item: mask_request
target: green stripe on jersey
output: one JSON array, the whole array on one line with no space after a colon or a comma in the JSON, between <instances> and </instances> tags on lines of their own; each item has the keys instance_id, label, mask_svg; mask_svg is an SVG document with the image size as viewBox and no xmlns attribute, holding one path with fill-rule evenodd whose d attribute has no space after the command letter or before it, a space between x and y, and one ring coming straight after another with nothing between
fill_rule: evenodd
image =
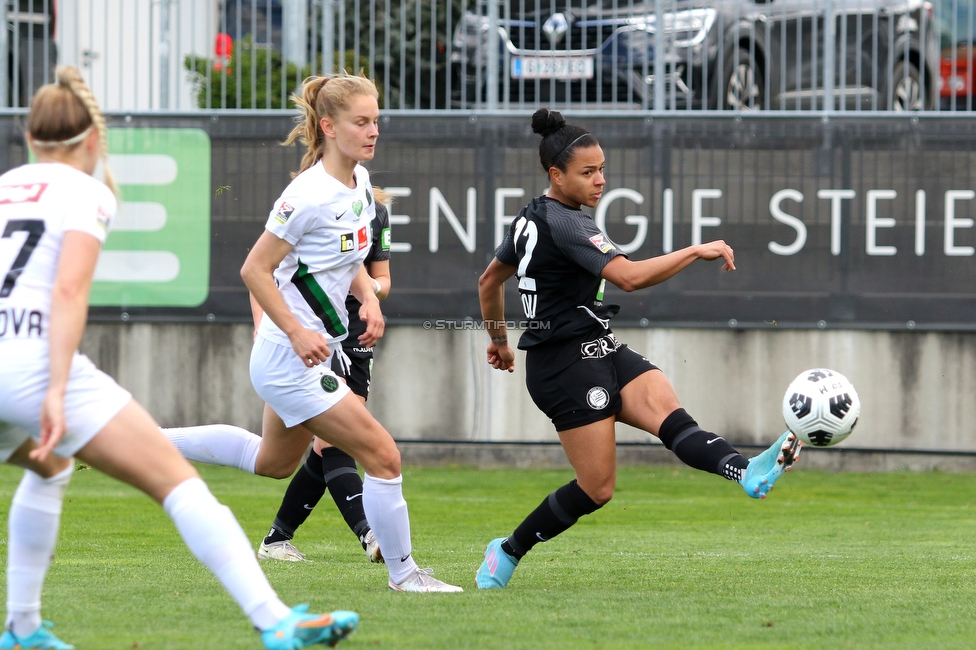
<instances>
[{"instance_id":1,"label":"green stripe on jersey","mask_svg":"<svg viewBox=\"0 0 976 650\"><path fill-rule=\"evenodd\" d=\"M315 314L322 322L326 330L331 336L336 337L346 334L347 331L326 293L317 282L305 264L298 260L298 268L291 280Z\"/></svg>"}]
</instances>

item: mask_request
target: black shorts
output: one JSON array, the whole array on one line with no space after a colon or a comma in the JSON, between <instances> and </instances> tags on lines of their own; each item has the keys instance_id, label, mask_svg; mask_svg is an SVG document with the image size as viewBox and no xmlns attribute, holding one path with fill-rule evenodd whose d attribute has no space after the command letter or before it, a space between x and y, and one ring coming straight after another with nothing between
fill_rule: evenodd
<instances>
[{"instance_id":1,"label":"black shorts","mask_svg":"<svg viewBox=\"0 0 976 650\"><path fill-rule=\"evenodd\" d=\"M605 419L618 413L623 408L619 390L639 375L658 368L641 355L625 345L618 344L610 333L611 346L603 346L604 355L582 358L580 342L532 347L526 352L526 384L533 401L552 421L557 431L572 429ZM567 363L566 358L569 353L576 357ZM591 352L600 347L589 345ZM587 347L592 341L581 345Z\"/></svg>"},{"instance_id":2,"label":"black shorts","mask_svg":"<svg viewBox=\"0 0 976 650\"><path fill-rule=\"evenodd\" d=\"M349 347L344 346L343 351L350 360L350 371L347 375L335 355L332 359L331 366L332 371L345 380L352 392L368 400L373 362L373 348Z\"/></svg>"}]
</instances>

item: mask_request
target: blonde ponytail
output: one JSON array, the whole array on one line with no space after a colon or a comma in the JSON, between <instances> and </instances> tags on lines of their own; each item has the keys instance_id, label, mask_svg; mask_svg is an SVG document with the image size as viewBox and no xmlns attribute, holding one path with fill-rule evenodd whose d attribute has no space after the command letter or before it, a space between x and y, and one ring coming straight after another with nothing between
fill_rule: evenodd
<instances>
[{"instance_id":1,"label":"blonde ponytail","mask_svg":"<svg viewBox=\"0 0 976 650\"><path fill-rule=\"evenodd\" d=\"M119 195L118 187L108 161L107 128L105 118L90 89L77 69L72 66L59 66L54 73L59 84L67 86L86 108L99 135L100 153L103 163L104 182L115 195Z\"/></svg>"}]
</instances>

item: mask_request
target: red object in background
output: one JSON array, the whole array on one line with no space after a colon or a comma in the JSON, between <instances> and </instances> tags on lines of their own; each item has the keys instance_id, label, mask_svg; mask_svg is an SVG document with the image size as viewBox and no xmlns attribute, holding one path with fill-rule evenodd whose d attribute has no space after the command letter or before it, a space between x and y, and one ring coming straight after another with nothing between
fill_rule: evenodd
<instances>
[{"instance_id":1,"label":"red object in background","mask_svg":"<svg viewBox=\"0 0 976 650\"><path fill-rule=\"evenodd\" d=\"M225 68L229 62L233 54L233 39L229 34L223 33L218 33L215 42L215 55L216 59L214 67L215 70L221 70ZM230 71L228 66L228 72Z\"/></svg>"},{"instance_id":2,"label":"red object in background","mask_svg":"<svg viewBox=\"0 0 976 650\"><path fill-rule=\"evenodd\" d=\"M953 62L953 50L943 50L940 68L940 87L939 92L942 103L944 109L955 104L956 108L966 108L967 99L974 94L973 71L976 66L976 43L972 47L962 43L954 52L955 60Z\"/></svg>"}]
</instances>

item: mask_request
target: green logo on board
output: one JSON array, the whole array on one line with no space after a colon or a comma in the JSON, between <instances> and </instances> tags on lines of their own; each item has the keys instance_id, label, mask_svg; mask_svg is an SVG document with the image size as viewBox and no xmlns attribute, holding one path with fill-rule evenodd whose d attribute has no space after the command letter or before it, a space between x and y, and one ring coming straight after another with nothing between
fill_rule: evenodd
<instances>
[{"instance_id":1,"label":"green logo on board","mask_svg":"<svg viewBox=\"0 0 976 650\"><path fill-rule=\"evenodd\" d=\"M328 393L332 393L336 391L339 387L338 380L334 376L330 375L324 375L321 380L321 385L324 391Z\"/></svg>"},{"instance_id":2,"label":"green logo on board","mask_svg":"<svg viewBox=\"0 0 976 650\"><path fill-rule=\"evenodd\" d=\"M91 304L101 306L142 307L197 307L207 299L210 285L211 217L211 142L205 130L192 128L115 128L108 131L109 161L120 187L119 209L98 262L91 291Z\"/></svg>"}]
</instances>

